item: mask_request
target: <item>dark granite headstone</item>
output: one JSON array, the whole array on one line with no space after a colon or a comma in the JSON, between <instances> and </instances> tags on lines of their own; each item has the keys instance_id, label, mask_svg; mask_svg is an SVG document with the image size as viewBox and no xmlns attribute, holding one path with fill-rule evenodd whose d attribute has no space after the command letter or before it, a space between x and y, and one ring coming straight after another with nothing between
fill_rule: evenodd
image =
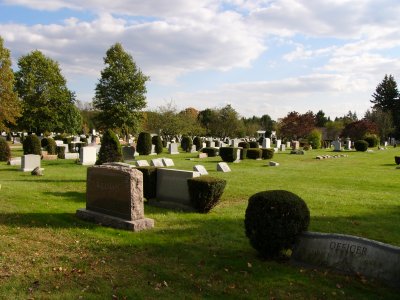
<instances>
[{"instance_id":1,"label":"dark granite headstone","mask_svg":"<svg viewBox=\"0 0 400 300\"><path fill-rule=\"evenodd\" d=\"M103 225L137 231L154 227L154 221L144 217L143 192L143 176L141 172L129 167L110 165L88 167L87 174L86 209L81 209L77 211L77 216L83 219L89 220L100 223Z\"/></svg>"},{"instance_id":2,"label":"dark granite headstone","mask_svg":"<svg viewBox=\"0 0 400 300\"><path fill-rule=\"evenodd\" d=\"M127 161L134 160L135 148L131 146L123 146L122 149L122 154L124 161Z\"/></svg>"},{"instance_id":3,"label":"dark granite headstone","mask_svg":"<svg viewBox=\"0 0 400 300\"><path fill-rule=\"evenodd\" d=\"M376 278L398 288L400 287L400 247L398 247L367 239L348 235L312 232L304 232L293 250L292 257L292 261L316 267L326 267L347 273L360 274L369 277Z\"/></svg>"}]
</instances>

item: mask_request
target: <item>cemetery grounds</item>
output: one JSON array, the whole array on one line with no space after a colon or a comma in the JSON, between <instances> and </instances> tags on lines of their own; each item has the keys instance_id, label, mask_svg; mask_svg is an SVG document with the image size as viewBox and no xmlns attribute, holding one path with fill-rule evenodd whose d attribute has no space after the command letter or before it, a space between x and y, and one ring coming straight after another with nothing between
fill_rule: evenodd
<instances>
[{"instance_id":1,"label":"cemetery grounds","mask_svg":"<svg viewBox=\"0 0 400 300\"><path fill-rule=\"evenodd\" d=\"M41 161L45 176L36 176L18 171L19 167L0 163L0 299L198 299L202 298L283 299L400 299L400 292L363 276L350 276L321 269L310 269L292 265L287 261L278 262L261 260L244 235L244 216L248 198L253 194L264 190L281 189L291 191L305 200L311 212L310 231L341 233L364 237L400 247L400 205L399 192L400 172L394 162L394 156L400 154L400 148L389 148L383 151L365 152L345 151L346 157L315 160L316 155L336 155L331 150L312 150L303 155L289 155L290 151L275 153L273 160L281 164L277 167L267 167L268 161L245 160L239 163L230 163L231 173L216 172L216 164L221 161L220 157L197 159L197 154L183 153L176 155L162 154L157 157L172 157L176 169L191 170L195 164L203 164L211 176L227 179L227 185L220 203L208 214L180 212L145 205L145 216L156 221L153 229L136 233L99 226L76 218L75 210L85 207L86 167L77 164L72 160ZM13 156L22 156L22 148L12 148ZM140 159L152 159L156 156L140 156Z\"/></svg>"}]
</instances>

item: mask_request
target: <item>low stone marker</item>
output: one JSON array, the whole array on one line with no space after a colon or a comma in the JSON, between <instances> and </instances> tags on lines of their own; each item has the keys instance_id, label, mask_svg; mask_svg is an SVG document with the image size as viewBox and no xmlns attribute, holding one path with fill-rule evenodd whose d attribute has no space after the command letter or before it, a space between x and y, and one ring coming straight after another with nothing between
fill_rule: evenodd
<instances>
[{"instance_id":1,"label":"low stone marker","mask_svg":"<svg viewBox=\"0 0 400 300\"><path fill-rule=\"evenodd\" d=\"M200 173L191 171L173 169L163 168L157 168L157 178L156 199L150 199L149 204L162 207L171 208L175 208L185 210L193 210L193 207L191 205L189 193L188 188L187 179L201 176Z\"/></svg>"},{"instance_id":2,"label":"low stone marker","mask_svg":"<svg viewBox=\"0 0 400 300\"><path fill-rule=\"evenodd\" d=\"M338 271L355 274L361 274L365 276L379 279L394 287L400 288L400 247L397 247L368 239L347 235L311 232L304 232L301 236L293 251L291 258L294 263L302 263L316 267L325 267L332 268Z\"/></svg>"},{"instance_id":3,"label":"low stone marker","mask_svg":"<svg viewBox=\"0 0 400 300\"><path fill-rule=\"evenodd\" d=\"M65 153L64 159L79 159L79 153Z\"/></svg>"},{"instance_id":4,"label":"low stone marker","mask_svg":"<svg viewBox=\"0 0 400 300\"><path fill-rule=\"evenodd\" d=\"M148 229L154 227L154 220L144 217L143 192L143 176L141 172L135 169L119 166L102 165L87 168L86 209L79 209L76 213L77 217L86 220L117 228L138 231Z\"/></svg>"},{"instance_id":5,"label":"low stone marker","mask_svg":"<svg viewBox=\"0 0 400 300\"><path fill-rule=\"evenodd\" d=\"M139 167L150 166L147 160L138 160L135 162L135 166Z\"/></svg>"},{"instance_id":6,"label":"low stone marker","mask_svg":"<svg viewBox=\"0 0 400 300\"><path fill-rule=\"evenodd\" d=\"M224 172L231 172L231 170L227 163L225 162L221 162L217 164L217 171Z\"/></svg>"},{"instance_id":7,"label":"low stone marker","mask_svg":"<svg viewBox=\"0 0 400 300\"><path fill-rule=\"evenodd\" d=\"M208 156L208 154L206 153L199 153L198 158L202 159L203 158L207 158Z\"/></svg>"},{"instance_id":8,"label":"low stone marker","mask_svg":"<svg viewBox=\"0 0 400 300\"><path fill-rule=\"evenodd\" d=\"M12 165L21 166L21 157L14 157L16 158L11 158L7 163L8 165Z\"/></svg>"},{"instance_id":9,"label":"low stone marker","mask_svg":"<svg viewBox=\"0 0 400 300\"><path fill-rule=\"evenodd\" d=\"M164 166L163 162L161 158L155 158L157 159L153 159L150 161L150 165L156 167L162 167Z\"/></svg>"},{"instance_id":10,"label":"low stone marker","mask_svg":"<svg viewBox=\"0 0 400 300\"><path fill-rule=\"evenodd\" d=\"M41 163L41 159L40 155L29 154L27 155L23 155L21 159L21 171L25 172L29 172L33 171L36 167L39 167L40 169Z\"/></svg>"},{"instance_id":11,"label":"low stone marker","mask_svg":"<svg viewBox=\"0 0 400 300\"><path fill-rule=\"evenodd\" d=\"M202 175L208 175L208 173L204 166L202 165L196 165L193 167L193 171L199 172L201 176Z\"/></svg>"},{"instance_id":12,"label":"low stone marker","mask_svg":"<svg viewBox=\"0 0 400 300\"><path fill-rule=\"evenodd\" d=\"M269 166L279 166L279 163L278 162L270 161L269 164Z\"/></svg>"},{"instance_id":13,"label":"low stone marker","mask_svg":"<svg viewBox=\"0 0 400 300\"><path fill-rule=\"evenodd\" d=\"M162 158L161 161L162 159L163 166L168 167L174 166L174 163L172 159L168 158Z\"/></svg>"}]
</instances>

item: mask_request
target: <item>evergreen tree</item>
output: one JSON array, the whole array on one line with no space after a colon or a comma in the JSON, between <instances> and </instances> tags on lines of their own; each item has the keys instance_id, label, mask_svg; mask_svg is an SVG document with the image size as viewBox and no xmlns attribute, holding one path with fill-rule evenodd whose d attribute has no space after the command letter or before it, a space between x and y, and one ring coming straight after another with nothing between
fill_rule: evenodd
<instances>
[{"instance_id":1,"label":"evergreen tree","mask_svg":"<svg viewBox=\"0 0 400 300\"><path fill-rule=\"evenodd\" d=\"M94 108L99 110L98 120L107 128L119 128L128 139L128 133L137 131L138 126L142 115L139 111L146 107L146 88L145 84L150 78L145 76L136 65L131 55L126 52L120 43L115 43L106 53L104 60L105 67L101 72L101 77L96 87L93 102Z\"/></svg>"},{"instance_id":2,"label":"evergreen tree","mask_svg":"<svg viewBox=\"0 0 400 300\"><path fill-rule=\"evenodd\" d=\"M10 51L6 48L4 48L3 41L0 35L0 131L7 129L9 125L16 125L16 120L20 115L21 108L17 93L14 90L14 74L11 67Z\"/></svg>"}]
</instances>

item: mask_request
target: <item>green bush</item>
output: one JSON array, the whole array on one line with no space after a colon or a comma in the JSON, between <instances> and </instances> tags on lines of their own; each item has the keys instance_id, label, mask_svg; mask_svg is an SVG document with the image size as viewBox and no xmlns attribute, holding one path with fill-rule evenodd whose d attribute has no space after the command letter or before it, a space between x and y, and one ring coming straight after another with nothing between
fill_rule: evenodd
<instances>
[{"instance_id":1,"label":"green bush","mask_svg":"<svg viewBox=\"0 0 400 300\"><path fill-rule=\"evenodd\" d=\"M376 135L372 134L370 135L366 135L364 138L364 140L368 143L368 147L372 148L373 147L377 147L380 141L378 137Z\"/></svg>"},{"instance_id":2,"label":"green bush","mask_svg":"<svg viewBox=\"0 0 400 300\"><path fill-rule=\"evenodd\" d=\"M250 141L249 144L249 148L259 148L259 143L256 141Z\"/></svg>"},{"instance_id":3,"label":"green bush","mask_svg":"<svg viewBox=\"0 0 400 300\"><path fill-rule=\"evenodd\" d=\"M243 160L247 158L247 148L242 148L240 152L240 159Z\"/></svg>"},{"instance_id":4,"label":"green bush","mask_svg":"<svg viewBox=\"0 0 400 300\"><path fill-rule=\"evenodd\" d=\"M48 144L48 139L49 138L46 137L42 138L40 142L41 142L41 146L42 148L46 148Z\"/></svg>"},{"instance_id":5,"label":"green bush","mask_svg":"<svg viewBox=\"0 0 400 300\"><path fill-rule=\"evenodd\" d=\"M163 152L163 143L160 137L160 136L157 135L152 137L152 144L155 145L155 151L158 155L159 154Z\"/></svg>"},{"instance_id":6,"label":"green bush","mask_svg":"<svg viewBox=\"0 0 400 300\"><path fill-rule=\"evenodd\" d=\"M202 141L200 137L196 136L193 140L193 144L196 146L196 150L199 151L202 147Z\"/></svg>"},{"instance_id":7,"label":"green bush","mask_svg":"<svg viewBox=\"0 0 400 300\"><path fill-rule=\"evenodd\" d=\"M47 142L47 143L46 147L45 147L49 155L55 155L56 153L56 148L57 146L55 140L51 138L46 138Z\"/></svg>"},{"instance_id":8,"label":"green bush","mask_svg":"<svg viewBox=\"0 0 400 300\"><path fill-rule=\"evenodd\" d=\"M320 130L316 129L313 129L308 136L307 141L308 139L308 144L312 146L313 149L317 149L321 148L322 134Z\"/></svg>"},{"instance_id":9,"label":"green bush","mask_svg":"<svg viewBox=\"0 0 400 300\"><path fill-rule=\"evenodd\" d=\"M136 147L137 152L141 155L148 155L151 153L152 145L151 137L150 133L146 132L141 132L138 137L137 144L137 149Z\"/></svg>"},{"instance_id":10,"label":"green bush","mask_svg":"<svg viewBox=\"0 0 400 300\"><path fill-rule=\"evenodd\" d=\"M9 145L5 139L1 138L0 139L0 161L9 161L11 157L11 151Z\"/></svg>"},{"instance_id":11,"label":"green bush","mask_svg":"<svg viewBox=\"0 0 400 300\"><path fill-rule=\"evenodd\" d=\"M262 150L259 148L248 148L247 151L247 158L252 159L261 159L262 155Z\"/></svg>"},{"instance_id":12,"label":"green bush","mask_svg":"<svg viewBox=\"0 0 400 300\"><path fill-rule=\"evenodd\" d=\"M31 154L41 155L41 144L39 138L35 135L28 135L30 136L26 136L23 143L23 149L24 155Z\"/></svg>"},{"instance_id":13,"label":"green bush","mask_svg":"<svg viewBox=\"0 0 400 300\"><path fill-rule=\"evenodd\" d=\"M250 148L250 144L246 142L242 141L243 142L239 142L238 145L238 146L243 148L246 149Z\"/></svg>"},{"instance_id":14,"label":"green bush","mask_svg":"<svg viewBox=\"0 0 400 300\"><path fill-rule=\"evenodd\" d=\"M274 150L270 148L263 148L261 149L262 153L262 159L272 159L274 155Z\"/></svg>"},{"instance_id":15,"label":"green bush","mask_svg":"<svg viewBox=\"0 0 400 300\"><path fill-rule=\"evenodd\" d=\"M6 141L12 141L12 136L11 132L8 132L6 136Z\"/></svg>"},{"instance_id":16,"label":"green bush","mask_svg":"<svg viewBox=\"0 0 400 300\"><path fill-rule=\"evenodd\" d=\"M96 161L96 165L100 165L104 163L111 162L119 162L123 161L122 151L120 143L117 136L116 135L111 129L108 129L103 135L101 145L98 156L98 160Z\"/></svg>"},{"instance_id":17,"label":"green bush","mask_svg":"<svg viewBox=\"0 0 400 300\"><path fill-rule=\"evenodd\" d=\"M394 159L395 157L395 162L398 166L400 163L400 156L395 156Z\"/></svg>"},{"instance_id":18,"label":"green bush","mask_svg":"<svg viewBox=\"0 0 400 300\"><path fill-rule=\"evenodd\" d=\"M285 250L291 249L296 241L299 235L308 228L310 217L310 212L305 202L298 196L288 191L282 190L273 190L256 193L249 198L248 205L245 214L245 232L252 246L259 252L262 257L269 258L277 258L281 256Z\"/></svg>"},{"instance_id":19,"label":"green bush","mask_svg":"<svg viewBox=\"0 0 400 300\"><path fill-rule=\"evenodd\" d=\"M365 152L368 148L368 142L367 142L364 140L359 140L354 142L354 146L356 150L356 151Z\"/></svg>"},{"instance_id":20,"label":"green bush","mask_svg":"<svg viewBox=\"0 0 400 300\"><path fill-rule=\"evenodd\" d=\"M56 153L58 158L63 159L65 159L65 147L61 146L57 146L56 149Z\"/></svg>"},{"instance_id":21,"label":"green bush","mask_svg":"<svg viewBox=\"0 0 400 300\"><path fill-rule=\"evenodd\" d=\"M182 137L181 144L181 148L186 152L190 152L192 147L193 143L192 139L188 136L186 136L186 135Z\"/></svg>"},{"instance_id":22,"label":"green bush","mask_svg":"<svg viewBox=\"0 0 400 300\"><path fill-rule=\"evenodd\" d=\"M201 213L206 213L210 211L213 207L217 205L226 185L226 181L223 179L215 178L208 176L199 177L188 179L188 186L190 198L191 202L197 211Z\"/></svg>"},{"instance_id":23,"label":"green bush","mask_svg":"<svg viewBox=\"0 0 400 300\"><path fill-rule=\"evenodd\" d=\"M227 147L223 147L219 148L219 156L221 157L223 161L228 162L233 162L237 160L238 159L237 154L239 148Z\"/></svg>"},{"instance_id":24,"label":"green bush","mask_svg":"<svg viewBox=\"0 0 400 300\"><path fill-rule=\"evenodd\" d=\"M156 197L157 174L157 167L151 166L145 166L143 167L136 167L136 169L142 172L143 176L143 194L144 196L147 200L152 199Z\"/></svg>"},{"instance_id":25,"label":"green bush","mask_svg":"<svg viewBox=\"0 0 400 300\"><path fill-rule=\"evenodd\" d=\"M203 153L207 153L208 155L208 157L214 157L218 155L218 149L211 147L205 147L207 148L203 148L202 151Z\"/></svg>"}]
</instances>

